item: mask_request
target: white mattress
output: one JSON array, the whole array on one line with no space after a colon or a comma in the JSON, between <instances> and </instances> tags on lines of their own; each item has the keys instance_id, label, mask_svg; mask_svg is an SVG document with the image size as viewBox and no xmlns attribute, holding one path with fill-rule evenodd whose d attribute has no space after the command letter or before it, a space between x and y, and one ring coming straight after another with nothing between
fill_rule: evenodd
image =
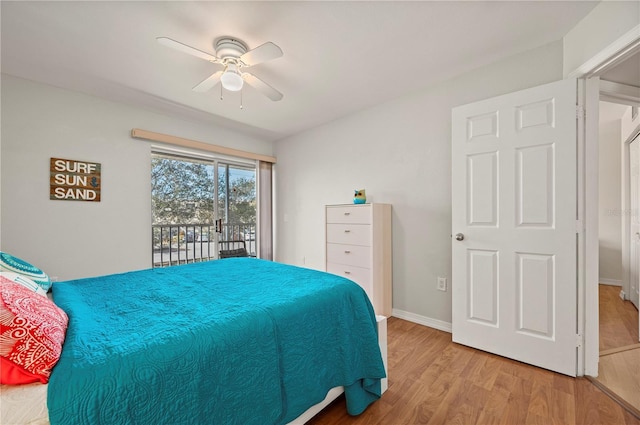
<instances>
[{"instance_id":1,"label":"white mattress","mask_svg":"<svg viewBox=\"0 0 640 425\"><path fill-rule=\"evenodd\" d=\"M47 405L46 406L47 384L34 384L13 386L5 385L0 385L0 425L49 425ZM343 387L337 387L329 391L326 399L307 410L304 414L292 421L288 425L303 425L336 398L343 393Z\"/></svg>"},{"instance_id":2,"label":"white mattress","mask_svg":"<svg viewBox=\"0 0 640 425\"><path fill-rule=\"evenodd\" d=\"M49 424L47 405L47 385L40 383L35 383L31 384L14 386L8 385L0 385L0 424L5 425L44 425Z\"/></svg>"}]
</instances>

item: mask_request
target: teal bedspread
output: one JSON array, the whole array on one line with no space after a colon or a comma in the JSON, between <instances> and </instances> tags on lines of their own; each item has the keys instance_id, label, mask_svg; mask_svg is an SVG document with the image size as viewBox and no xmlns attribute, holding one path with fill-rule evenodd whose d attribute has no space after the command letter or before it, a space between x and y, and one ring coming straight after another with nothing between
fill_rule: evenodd
<instances>
[{"instance_id":1,"label":"teal bedspread","mask_svg":"<svg viewBox=\"0 0 640 425\"><path fill-rule=\"evenodd\" d=\"M380 395L380 380L385 374L378 345L375 315L364 291L353 282L331 274L250 258L232 258L222 260L55 283L53 287L54 301L68 314L70 321L61 357L51 375L48 388L48 410L51 424L129 425L184 424L284 424L294 419L312 405L321 401L331 387L344 385L349 414L359 414Z\"/></svg>"}]
</instances>

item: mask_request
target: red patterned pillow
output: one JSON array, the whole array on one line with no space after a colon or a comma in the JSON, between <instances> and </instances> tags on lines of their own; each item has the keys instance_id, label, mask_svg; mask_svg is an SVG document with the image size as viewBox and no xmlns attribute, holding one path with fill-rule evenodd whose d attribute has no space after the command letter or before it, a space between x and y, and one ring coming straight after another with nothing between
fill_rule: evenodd
<instances>
[{"instance_id":1,"label":"red patterned pillow","mask_svg":"<svg viewBox=\"0 0 640 425\"><path fill-rule=\"evenodd\" d=\"M44 383L48 382L51 370L58 360L60 356L68 322L68 318L65 312L55 305L51 300L28 289L21 285L6 279L0 279L0 384L22 384L40 381Z\"/></svg>"}]
</instances>

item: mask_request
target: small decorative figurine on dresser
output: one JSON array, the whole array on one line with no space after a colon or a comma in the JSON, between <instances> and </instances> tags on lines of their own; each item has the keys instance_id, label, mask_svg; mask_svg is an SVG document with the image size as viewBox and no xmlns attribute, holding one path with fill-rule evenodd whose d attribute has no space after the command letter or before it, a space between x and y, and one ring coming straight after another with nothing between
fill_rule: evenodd
<instances>
[{"instance_id":1,"label":"small decorative figurine on dresser","mask_svg":"<svg viewBox=\"0 0 640 425\"><path fill-rule=\"evenodd\" d=\"M360 189L362 190L355 190L353 201L354 204L365 204L366 202L366 194L364 189Z\"/></svg>"}]
</instances>

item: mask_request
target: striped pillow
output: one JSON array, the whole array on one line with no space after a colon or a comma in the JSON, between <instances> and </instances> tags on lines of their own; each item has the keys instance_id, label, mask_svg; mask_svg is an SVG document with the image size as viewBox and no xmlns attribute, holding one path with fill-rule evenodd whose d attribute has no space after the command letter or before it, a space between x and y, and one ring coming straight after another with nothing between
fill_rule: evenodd
<instances>
[{"instance_id":1,"label":"striped pillow","mask_svg":"<svg viewBox=\"0 0 640 425\"><path fill-rule=\"evenodd\" d=\"M39 285L46 293L50 288L52 284L48 275L38 268L23 260L5 252L0 252L0 272L10 272L22 275L30 279Z\"/></svg>"},{"instance_id":2,"label":"striped pillow","mask_svg":"<svg viewBox=\"0 0 640 425\"><path fill-rule=\"evenodd\" d=\"M48 293L40 286L35 282L31 279L21 274L10 272L5 272L3 270L0 274L0 282L13 282L19 284L36 293L46 297Z\"/></svg>"}]
</instances>

